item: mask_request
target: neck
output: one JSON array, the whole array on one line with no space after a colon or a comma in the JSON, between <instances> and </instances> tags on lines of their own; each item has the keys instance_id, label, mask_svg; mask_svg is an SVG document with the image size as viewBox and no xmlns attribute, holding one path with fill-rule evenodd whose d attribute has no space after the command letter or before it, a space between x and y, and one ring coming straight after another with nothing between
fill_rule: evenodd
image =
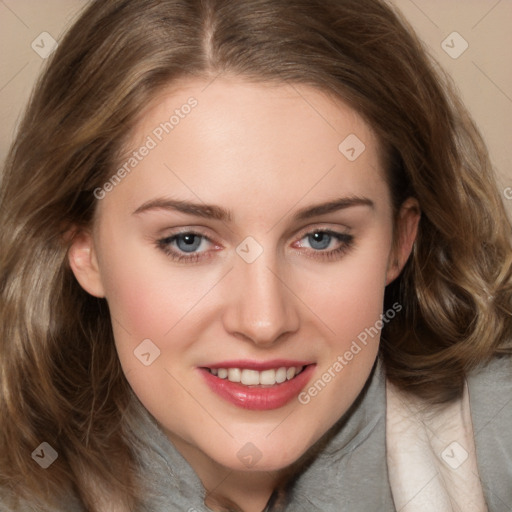
<instances>
[{"instance_id":1,"label":"neck","mask_svg":"<svg viewBox=\"0 0 512 512\"><path fill-rule=\"evenodd\" d=\"M207 494L205 500L205 504L214 511L219 512L262 512L265 508L277 484L276 473L258 472L241 472L225 470L221 477L221 481L215 486L209 484L200 477L207 490Z\"/></svg>"},{"instance_id":2,"label":"neck","mask_svg":"<svg viewBox=\"0 0 512 512\"><path fill-rule=\"evenodd\" d=\"M275 488L281 484L285 477L285 471L240 471L227 468L217 463L205 454L182 439L167 433L176 448L187 461L197 474L206 491L205 503L211 510L221 512L263 512Z\"/></svg>"}]
</instances>

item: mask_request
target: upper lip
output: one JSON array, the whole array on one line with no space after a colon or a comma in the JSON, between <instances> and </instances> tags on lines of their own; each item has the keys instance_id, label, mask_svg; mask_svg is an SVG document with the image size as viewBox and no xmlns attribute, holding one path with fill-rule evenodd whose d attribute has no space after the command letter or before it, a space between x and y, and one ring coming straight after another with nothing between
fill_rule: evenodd
<instances>
[{"instance_id":1,"label":"upper lip","mask_svg":"<svg viewBox=\"0 0 512 512\"><path fill-rule=\"evenodd\" d=\"M250 369L254 370L261 371L283 367L298 367L307 366L314 363L307 361L284 359L275 359L267 361L245 360L236 360L226 361L204 365L202 366L203 368L216 369L223 368L227 369L232 368Z\"/></svg>"}]
</instances>

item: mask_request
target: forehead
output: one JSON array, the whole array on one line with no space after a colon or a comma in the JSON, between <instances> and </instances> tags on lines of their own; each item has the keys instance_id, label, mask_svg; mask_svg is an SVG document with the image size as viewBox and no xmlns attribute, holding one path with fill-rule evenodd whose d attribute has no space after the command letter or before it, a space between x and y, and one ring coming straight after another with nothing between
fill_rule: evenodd
<instances>
[{"instance_id":1,"label":"forehead","mask_svg":"<svg viewBox=\"0 0 512 512\"><path fill-rule=\"evenodd\" d=\"M132 205L148 199L148 195L181 194L184 199L199 199L209 203L224 202L243 205L251 203L256 207L262 195L275 197L276 201L292 203L307 195L326 200L341 194L358 195L381 194L384 182L379 155L379 143L370 126L349 106L312 87L295 84L254 83L238 78L223 78L208 81L187 78L159 93L144 110L132 133L119 167L125 165L128 176L109 199L123 195Z\"/></svg>"}]
</instances>

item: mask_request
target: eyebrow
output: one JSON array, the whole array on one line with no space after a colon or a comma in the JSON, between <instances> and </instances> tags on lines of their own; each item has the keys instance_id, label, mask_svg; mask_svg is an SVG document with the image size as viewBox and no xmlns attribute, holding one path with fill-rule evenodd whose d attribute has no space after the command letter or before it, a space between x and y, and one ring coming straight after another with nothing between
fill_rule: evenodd
<instances>
[{"instance_id":1,"label":"eyebrow","mask_svg":"<svg viewBox=\"0 0 512 512\"><path fill-rule=\"evenodd\" d=\"M317 216L323 215L347 208L358 206L366 206L374 210L374 202L367 198L354 196L337 199L324 203L304 208L297 212L294 217L297 220L302 220Z\"/></svg>"},{"instance_id":2,"label":"eyebrow","mask_svg":"<svg viewBox=\"0 0 512 512\"><path fill-rule=\"evenodd\" d=\"M136 209L133 213L134 215L146 212L152 210L164 209L165 210L172 210L191 215L223 221L231 221L231 214L225 209L219 206L196 203L186 201L163 198L157 198L146 202Z\"/></svg>"},{"instance_id":3,"label":"eyebrow","mask_svg":"<svg viewBox=\"0 0 512 512\"><path fill-rule=\"evenodd\" d=\"M224 208L219 206L165 198L156 198L142 204L132 213L135 215L153 210L171 210L195 216L227 222L232 221L232 216L230 212ZM356 206L365 206L374 209L374 202L368 198L353 196L336 199L328 202L306 207L297 211L293 218L297 220L303 220Z\"/></svg>"}]
</instances>

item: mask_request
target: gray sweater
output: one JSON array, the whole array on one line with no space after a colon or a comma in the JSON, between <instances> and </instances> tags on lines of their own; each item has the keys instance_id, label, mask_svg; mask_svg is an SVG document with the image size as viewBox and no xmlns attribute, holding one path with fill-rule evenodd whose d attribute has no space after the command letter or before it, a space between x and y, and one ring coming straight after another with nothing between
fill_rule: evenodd
<instances>
[{"instance_id":1,"label":"gray sweater","mask_svg":"<svg viewBox=\"0 0 512 512\"><path fill-rule=\"evenodd\" d=\"M351 408L329 432L330 439L316 458L308 464L280 495L276 493L270 500L265 512L389 512L395 512L388 476L386 461L386 415L385 378L382 365L377 363L362 392ZM512 357L502 357L468 375L468 383L479 471L489 512L512 512ZM146 511L157 512L171 511L210 512L203 502L205 491L196 474L150 418L146 415L147 420L141 433L152 450L144 454L142 463L154 476L154 496L147 499Z\"/></svg>"},{"instance_id":2,"label":"gray sweater","mask_svg":"<svg viewBox=\"0 0 512 512\"><path fill-rule=\"evenodd\" d=\"M382 366L378 361L359 397L349 410L327 434L324 445L316 457L306 463L298 475L283 489L273 494L264 512L395 512L388 476L386 461L386 407L385 378ZM491 363L471 373L467 378L480 477L489 512L512 512L512 357L494 358ZM151 416L139 404L140 416L138 435L147 448L139 454L142 474L150 482L150 492L144 504L137 512L211 512L204 504L205 491L196 473L165 436ZM84 512L83 507L76 503L68 503L61 512ZM28 506L13 512L36 510ZM0 511L7 512L0 499Z\"/></svg>"}]
</instances>

